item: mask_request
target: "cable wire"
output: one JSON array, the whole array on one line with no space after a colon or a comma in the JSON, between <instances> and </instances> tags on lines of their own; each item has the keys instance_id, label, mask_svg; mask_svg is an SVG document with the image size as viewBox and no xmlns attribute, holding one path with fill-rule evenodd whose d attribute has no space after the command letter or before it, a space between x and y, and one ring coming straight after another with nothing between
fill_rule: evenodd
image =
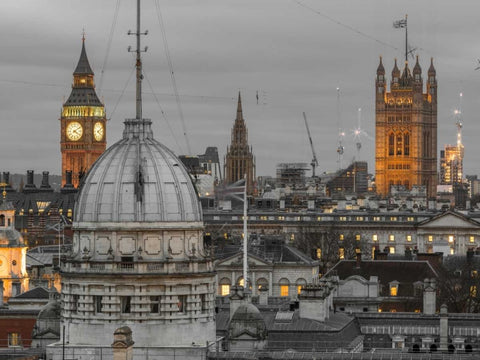
<instances>
[{"instance_id":1,"label":"cable wire","mask_svg":"<svg viewBox=\"0 0 480 360\"><path fill-rule=\"evenodd\" d=\"M155 2L157 17L160 27L164 44L164 48L166 56L172 83L172 85L174 92L178 110L181 122L183 132L187 146L188 154L192 154L190 145L185 124L182 108L179 95L178 96L178 91L174 72L173 65L169 50L167 39L166 32L160 8L159 1L155 0Z\"/></svg>"}]
</instances>

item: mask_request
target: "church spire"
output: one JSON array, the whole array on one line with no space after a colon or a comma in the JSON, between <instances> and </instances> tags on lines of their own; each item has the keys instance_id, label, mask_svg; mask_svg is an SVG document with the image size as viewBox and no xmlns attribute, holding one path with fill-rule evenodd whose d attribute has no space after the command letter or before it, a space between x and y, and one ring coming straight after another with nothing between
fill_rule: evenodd
<instances>
[{"instance_id":1,"label":"church spire","mask_svg":"<svg viewBox=\"0 0 480 360\"><path fill-rule=\"evenodd\" d=\"M237 119L239 120L243 119L243 113L242 108L241 95L240 90L238 94L237 112Z\"/></svg>"}]
</instances>

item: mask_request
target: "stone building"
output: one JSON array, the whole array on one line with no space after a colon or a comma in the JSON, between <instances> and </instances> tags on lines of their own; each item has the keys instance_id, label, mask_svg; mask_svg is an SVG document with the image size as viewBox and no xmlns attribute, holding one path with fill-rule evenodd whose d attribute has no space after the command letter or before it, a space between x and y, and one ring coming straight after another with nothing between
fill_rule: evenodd
<instances>
[{"instance_id":1,"label":"stone building","mask_svg":"<svg viewBox=\"0 0 480 360\"><path fill-rule=\"evenodd\" d=\"M106 149L106 116L104 106L98 97L95 91L94 74L87 58L85 47L85 37L83 37L80 57L73 74L73 81L71 94L63 105L60 120L60 139L62 159L62 185L67 183L66 172L71 171L73 175L72 181L75 188L79 186L82 177L90 168L95 161Z\"/></svg>"},{"instance_id":2,"label":"stone building","mask_svg":"<svg viewBox=\"0 0 480 360\"><path fill-rule=\"evenodd\" d=\"M436 197L437 171L437 86L436 73L432 60L429 68L425 94L423 89L422 71L417 57L412 73L406 61L402 74L397 66L396 59L392 72L390 86L390 91L387 91L387 82L381 57L377 71L375 83L376 95L375 106L376 110L375 163L376 174L375 179L377 193L383 196L389 195L391 185L404 185L408 190L414 185L424 185L427 189L428 198Z\"/></svg>"},{"instance_id":3,"label":"stone building","mask_svg":"<svg viewBox=\"0 0 480 360\"><path fill-rule=\"evenodd\" d=\"M248 194L253 194L255 190L254 188L255 176L255 159L252 152L252 148L248 144L248 133L245 121L243 115L242 105L240 91L238 97L237 114L232 131L231 138L231 144L227 149L227 153L225 157L225 183L230 184L234 183L244 178L246 174L247 190Z\"/></svg>"}]
</instances>

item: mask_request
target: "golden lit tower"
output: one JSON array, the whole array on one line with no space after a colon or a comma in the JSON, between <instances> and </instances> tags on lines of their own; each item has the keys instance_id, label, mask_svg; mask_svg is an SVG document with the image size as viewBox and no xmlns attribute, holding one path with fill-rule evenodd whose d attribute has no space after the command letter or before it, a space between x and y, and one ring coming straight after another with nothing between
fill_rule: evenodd
<instances>
[{"instance_id":1,"label":"golden lit tower","mask_svg":"<svg viewBox=\"0 0 480 360\"><path fill-rule=\"evenodd\" d=\"M388 92L384 69L381 56L377 70L376 83L376 171L375 180L377 191L380 195L385 196L390 192L391 185L404 185L408 190L414 185L426 185L427 196L432 197L436 196L437 174L437 88L436 73L432 59L430 64L425 94L423 90L423 81L417 55L416 63L411 74L407 61L401 74L395 59L390 86L390 92Z\"/></svg>"},{"instance_id":2,"label":"golden lit tower","mask_svg":"<svg viewBox=\"0 0 480 360\"><path fill-rule=\"evenodd\" d=\"M227 185L243 179L245 174L247 175L247 190L248 194L254 194L255 164L255 160L251 148L248 144L248 135L242 109L241 96L239 91L238 99L237 114L231 136L231 144L229 148L227 146L227 153L225 159L225 181Z\"/></svg>"},{"instance_id":3,"label":"golden lit tower","mask_svg":"<svg viewBox=\"0 0 480 360\"><path fill-rule=\"evenodd\" d=\"M73 174L72 184L78 188L81 176L86 173L99 156L103 153L106 148L106 119L104 106L98 97L95 91L94 78L94 74L90 66L85 49L85 39L83 36L81 54L76 68L73 74L73 82L71 94L68 99L63 105L60 121L61 121L61 131L60 138L62 158L62 185L66 184L66 171L70 170Z\"/></svg>"}]
</instances>

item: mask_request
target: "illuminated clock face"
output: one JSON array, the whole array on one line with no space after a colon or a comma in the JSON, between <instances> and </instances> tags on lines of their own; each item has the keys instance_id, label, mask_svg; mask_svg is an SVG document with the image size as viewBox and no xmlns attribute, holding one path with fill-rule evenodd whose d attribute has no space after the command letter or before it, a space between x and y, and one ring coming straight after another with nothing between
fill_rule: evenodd
<instances>
[{"instance_id":1,"label":"illuminated clock face","mask_svg":"<svg viewBox=\"0 0 480 360\"><path fill-rule=\"evenodd\" d=\"M100 141L103 139L104 135L104 128L102 123L100 122L96 122L93 129L93 133L95 140Z\"/></svg>"},{"instance_id":2,"label":"illuminated clock face","mask_svg":"<svg viewBox=\"0 0 480 360\"><path fill-rule=\"evenodd\" d=\"M83 129L80 123L76 122L73 122L69 123L66 130L66 134L69 140L76 141L80 139L82 137L83 133Z\"/></svg>"}]
</instances>

